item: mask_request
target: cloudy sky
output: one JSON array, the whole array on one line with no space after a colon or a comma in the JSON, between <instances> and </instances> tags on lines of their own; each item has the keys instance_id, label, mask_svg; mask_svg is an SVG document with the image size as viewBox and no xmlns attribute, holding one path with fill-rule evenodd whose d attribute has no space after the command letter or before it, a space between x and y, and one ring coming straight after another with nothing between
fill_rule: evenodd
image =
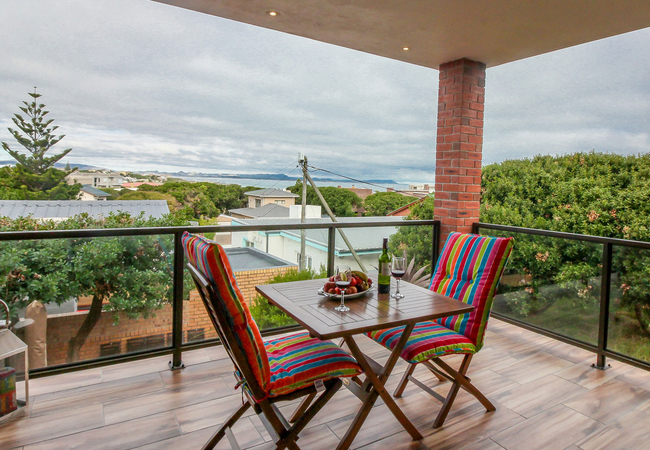
<instances>
[{"instance_id":1,"label":"cloudy sky","mask_svg":"<svg viewBox=\"0 0 650 450\"><path fill-rule=\"evenodd\" d=\"M19 147L5 128L35 85L65 138L57 147L74 149L66 160L120 170L194 171L224 173L290 172L300 151L306 153L314 165L355 177L393 178L399 181L431 181L434 171L438 71L432 70L164 5L147 0L1 0L0 9L0 140ZM483 163L548 154L561 154L592 150L625 154L650 151L650 33L648 29L488 69Z\"/></svg>"}]
</instances>

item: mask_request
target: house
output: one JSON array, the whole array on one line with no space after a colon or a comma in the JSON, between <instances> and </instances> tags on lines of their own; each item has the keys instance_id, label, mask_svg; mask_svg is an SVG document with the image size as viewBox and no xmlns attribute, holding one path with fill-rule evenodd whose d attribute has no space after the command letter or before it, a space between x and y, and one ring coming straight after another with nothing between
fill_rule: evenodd
<instances>
[{"instance_id":1,"label":"house","mask_svg":"<svg viewBox=\"0 0 650 450\"><path fill-rule=\"evenodd\" d=\"M0 217L6 217L10 219L16 219L20 217L31 217L36 219L60 221L79 214L86 213L95 218L107 217L111 213L127 212L132 216L143 214L145 218L160 218L170 212L166 200L141 200L103 201L99 202L76 200L0 200Z\"/></svg>"},{"instance_id":2,"label":"house","mask_svg":"<svg viewBox=\"0 0 650 450\"><path fill-rule=\"evenodd\" d=\"M265 217L270 218L288 218L290 214L290 208L274 203L270 203L260 207L237 208L229 210L229 215L234 218L251 219L261 218Z\"/></svg>"},{"instance_id":3,"label":"house","mask_svg":"<svg viewBox=\"0 0 650 450\"><path fill-rule=\"evenodd\" d=\"M84 185L89 185L96 188L120 188L124 181L122 174L109 172L108 173L98 172L82 172L76 171L65 177L68 184L74 184L78 183Z\"/></svg>"},{"instance_id":4,"label":"house","mask_svg":"<svg viewBox=\"0 0 650 450\"><path fill-rule=\"evenodd\" d=\"M398 227L403 221L404 217L351 217L341 218L339 222L383 222L390 221L396 224L389 227L355 228L345 229L345 234L368 271L377 266L377 261L382 249L382 239L398 232ZM300 261L301 235L300 230L283 230L279 231L232 232L232 242L233 246L250 247L259 249L284 260L298 263ZM327 268L328 230L323 228L305 230L306 244L307 267L317 270L322 266ZM335 264L347 264L351 266L358 267L350 250L339 233L336 233L335 248ZM276 225L293 224L300 223L300 219L232 219L232 225ZM331 224L331 218L311 218L306 221L310 224Z\"/></svg>"},{"instance_id":5,"label":"house","mask_svg":"<svg viewBox=\"0 0 650 450\"><path fill-rule=\"evenodd\" d=\"M352 187L348 188L344 188L354 193L358 196L363 200L364 200L369 196L373 194L373 190L368 188L356 188L353 184ZM338 188L342 188L339 184Z\"/></svg>"},{"instance_id":6,"label":"house","mask_svg":"<svg viewBox=\"0 0 650 450\"><path fill-rule=\"evenodd\" d=\"M146 182L126 182L121 184L121 187L125 189L133 190L137 190L138 187L142 185L160 186L163 183L144 181Z\"/></svg>"},{"instance_id":7,"label":"house","mask_svg":"<svg viewBox=\"0 0 650 450\"><path fill-rule=\"evenodd\" d=\"M246 192L245 194L248 198L248 208L256 208L264 206L268 204L275 204L287 207L295 204L295 199L299 197L299 196L290 192L274 188L269 188Z\"/></svg>"},{"instance_id":8,"label":"house","mask_svg":"<svg viewBox=\"0 0 650 450\"><path fill-rule=\"evenodd\" d=\"M421 198L417 200L416 200L393 211L388 213L387 216L398 217L405 217L410 215L411 211L412 208L417 204L422 203L425 199L426 198Z\"/></svg>"},{"instance_id":9,"label":"house","mask_svg":"<svg viewBox=\"0 0 650 450\"><path fill-rule=\"evenodd\" d=\"M99 189L97 189L89 185L84 185L80 190L78 197L79 200L84 201L106 201L109 196L111 195Z\"/></svg>"},{"instance_id":10,"label":"house","mask_svg":"<svg viewBox=\"0 0 650 450\"><path fill-rule=\"evenodd\" d=\"M294 205L287 207L273 203L257 208L243 208L233 209L229 211L231 217L245 219L272 218L301 218L302 214L302 205ZM306 205L306 218L321 218L321 205Z\"/></svg>"}]
</instances>

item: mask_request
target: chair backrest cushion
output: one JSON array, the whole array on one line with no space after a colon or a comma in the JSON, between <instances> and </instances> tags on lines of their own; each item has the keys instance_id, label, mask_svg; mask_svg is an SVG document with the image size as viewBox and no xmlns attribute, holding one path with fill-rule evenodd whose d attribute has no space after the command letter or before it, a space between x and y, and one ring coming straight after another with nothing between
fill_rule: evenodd
<instances>
[{"instance_id":1,"label":"chair backrest cushion","mask_svg":"<svg viewBox=\"0 0 650 450\"><path fill-rule=\"evenodd\" d=\"M476 308L472 312L437 320L438 323L465 336L475 344L477 351L481 348L494 297L502 274L514 244L513 238L501 238L454 232L449 235L436 266L430 287L434 291L472 305Z\"/></svg>"},{"instance_id":2,"label":"chair backrest cushion","mask_svg":"<svg viewBox=\"0 0 650 450\"><path fill-rule=\"evenodd\" d=\"M223 308L229 316L228 320L237 339L237 344L243 354L245 354L250 367L260 387L267 393L270 388L270 370L268 358L261 335L238 286L225 251L221 245L206 238L185 232L182 238L185 253L189 261L206 276L213 286L219 299L223 302Z\"/></svg>"}]
</instances>

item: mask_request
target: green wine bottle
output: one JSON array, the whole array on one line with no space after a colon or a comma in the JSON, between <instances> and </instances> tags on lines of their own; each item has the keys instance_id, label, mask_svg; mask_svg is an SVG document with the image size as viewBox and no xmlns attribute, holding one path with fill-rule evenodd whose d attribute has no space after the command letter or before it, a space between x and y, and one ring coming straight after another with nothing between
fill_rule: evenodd
<instances>
[{"instance_id":1,"label":"green wine bottle","mask_svg":"<svg viewBox=\"0 0 650 450\"><path fill-rule=\"evenodd\" d=\"M388 238L383 238L383 247L382 252L379 258L379 262L378 269L379 267L378 282L378 294L386 294L390 293L390 258L388 252Z\"/></svg>"}]
</instances>

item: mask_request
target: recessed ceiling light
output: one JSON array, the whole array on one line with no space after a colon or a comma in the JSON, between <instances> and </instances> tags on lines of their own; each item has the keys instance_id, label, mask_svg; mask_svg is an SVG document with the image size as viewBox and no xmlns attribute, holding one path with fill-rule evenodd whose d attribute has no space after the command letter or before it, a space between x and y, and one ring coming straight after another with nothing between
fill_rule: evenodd
<instances>
[{"instance_id":1,"label":"recessed ceiling light","mask_svg":"<svg viewBox=\"0 0 650 450\"><path fill-rule=\"evenodd\" d=\"M274 17L278 15L279 15L279 13L275 11L269 11L266 13L270 16Z\"/></svg>"},{"instance_id":2,"label":"recessed ceiling light","mask_svg":"<svg viewBox=\"0 0 650 450\"><path fill-rule=\"evenodd\" d=\"M411 49L408 47L403 47L402 50L404 51L408 51Z\"/></svg>"}]
</instances>

